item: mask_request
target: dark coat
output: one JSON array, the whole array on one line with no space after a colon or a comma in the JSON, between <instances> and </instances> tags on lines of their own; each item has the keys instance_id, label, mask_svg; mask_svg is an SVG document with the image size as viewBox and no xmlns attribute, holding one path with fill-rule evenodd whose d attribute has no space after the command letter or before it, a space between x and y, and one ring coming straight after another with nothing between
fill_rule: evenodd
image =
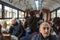
<instances>
[{"instance_id":1,"label":"dark coat","mask_svg":"<svg viewBox=\"0 0 60 40\"><path fill-rule=\"evenodd\" d=\"M21 26L21 24L20 26L17 22L16 24L11 26L10 29L9 33L12 35L14 35L18 37L21 37L22 33L23 35L23 30Z\"/></svg>"},{"instance_id":2,"label":"dark coat","mask_svg":"<svg viewBox=\"0 0 60 40\"><path fill-rule=\"evenodd\" d=\"M52 35L47 38L43 38L41 34L36 34L38 35L34 35L31 40L57 40L56 36L52 36Z\"/></svg>"}]
</instances>

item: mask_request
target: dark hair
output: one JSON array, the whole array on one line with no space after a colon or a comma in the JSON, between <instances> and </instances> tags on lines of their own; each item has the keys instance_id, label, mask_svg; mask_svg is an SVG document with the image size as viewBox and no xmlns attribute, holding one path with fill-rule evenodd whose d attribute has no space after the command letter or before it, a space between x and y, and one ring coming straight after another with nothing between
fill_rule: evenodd
<instances>
[{"instance_id":1,"label":"dark hair","mask_svg":"<svg viewBox=\"0 0 60 40\"><path fill-rule=\"evenodd\" d=\"M58 35L60 31L60 18L59 17L55 17L53 20L54 23L53 27L53 29ZM57 28L58 26L58 30Z\"/></svg>"},{"instance_id":2,"label":"dark hair","mask_svg":"<svg viewBox=\"0 0 60 40\"><path fill-rule=\"evenodd\" d=\"M55 17L53 20L54 24L56 24L60 25L60 18L59 17Z\"/></svg>"}]
</instances>

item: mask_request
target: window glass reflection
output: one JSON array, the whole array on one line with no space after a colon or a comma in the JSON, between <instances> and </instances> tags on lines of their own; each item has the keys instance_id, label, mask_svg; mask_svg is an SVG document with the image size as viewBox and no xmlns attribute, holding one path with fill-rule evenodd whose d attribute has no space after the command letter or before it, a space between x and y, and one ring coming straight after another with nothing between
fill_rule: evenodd
<instances>
[{"instance_id":1,"label":"window glass reflection","mask_svg":"<svg viewBox=\"0 0 60 40\"><path fill-rule=\"evenodd\" d=\"M57 11L57 17L60 17L60 9L58 10Z\"/></svg>"},{"instance_id":2,"label":"window glass reflection","mask_svg":"<svg viewBox=\"0 0 60 40\"><path fill-rule=\"evenodd\" d=\"M17 13L18 14L16 9L13 9L13 18L17 18L18 17Z\"/></svg>"},{"instance_id":3,"label":"window glass reflection","mask_svg":"<svg viewBox=\"0 0 60 40\"><path fill-rule=\"evenodd\" d=\"M5 8L5 18L12 18L12 8L11 8L7 6L3 7Z\"/></svg>"},{"instance_id":4,"label":"window glass reflection","mask_svg":"<svg viewBox=\"0 0 60 40\"><path fill-rule=\"evenodd\" d=\"M53 11L51 14L51 18L57 17L56 16L56 11Z\"/></svg>"},{"instance_id":5,"label":"window glass reflection","mask_svg":"<svg viewBox=\"0 0 60 40\"><path fill-rule=\"evenodd\" d=\"M2 5L0 3L0 18L2 18Z\"/></svg>"},{"instance_id":6,"label":"window glass reflection","mask_svg":"<svg viewBox=\"0 0 60 40\"><path fill-rule=\"evenodd\" d=\"M19 11L19 18L22 19L24 18L24 12Z\"/></svg>"}]
</instances>

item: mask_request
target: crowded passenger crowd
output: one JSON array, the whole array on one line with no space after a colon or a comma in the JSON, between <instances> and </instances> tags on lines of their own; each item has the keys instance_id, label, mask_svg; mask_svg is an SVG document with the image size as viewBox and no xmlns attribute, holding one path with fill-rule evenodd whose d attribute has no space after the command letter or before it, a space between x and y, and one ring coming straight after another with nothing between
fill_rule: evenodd
<instances>
[{"instance_id":1,"label":"crowded passenger crowd","mask_svg":"<svg viewBox=\"0 0 60 40\"><path fill-rule=\"evenodd\" d=\"M1 35L0 40L5 40L2 35L3 33L8 34L10 34L11 38L11 40L60 40L60 18L59 17L55 17L55 18L49 21L43 21L38 25L37 26L39 27L33 28L33 25L31 28L31 25L27 25L26 29L24 26L25 24L24 25L22 21L15 18L14 17L11 21L11 25L9 29L8 30L6 21L2 21L4 22L1 24L0 25L0 33ZM33 29L35 31L32 31L32 27Z\"/></svg>"}]
</instances>

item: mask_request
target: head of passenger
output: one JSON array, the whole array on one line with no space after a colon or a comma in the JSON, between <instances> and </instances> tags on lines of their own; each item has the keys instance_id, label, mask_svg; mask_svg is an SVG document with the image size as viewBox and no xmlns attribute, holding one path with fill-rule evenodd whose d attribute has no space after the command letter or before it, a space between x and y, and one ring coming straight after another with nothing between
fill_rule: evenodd
<instances>
[{"instance_id":1,"label":"head of passenger","mask_svg":"<svg viewBox=\"0 0 60 40\"><path fill-rule=\"evenodd\" d=\"M44 22L40 25L39 29L39 33L41 33L44 38L48 38L46 37L50 36L51 31L51 27L49 23L48 22Z\"/></svg>"},{"instance_id":2,"label":"head of passenger","mask_svg":"<svg viewBox=\"0 0 60 40\"><path fill-rule=\"evenodd\" d=\"M13 18L11 21L12 26L13 25L17 23L16 18Z\"/></svg>"},{"instance_id":3,"label":"head of passenger","mask_svg":"<svg viewBox=\"0 0 60 40\"><path fill-rule=\"evenodd\" d=\"M53 26L53 30L57 33L55 34L59 34L60 32L60 18L59 17L55 17L53 20L54 25Z\"/></svg>"},{"instance_id":4,"label":"head of passenger","mask_svg":"<svg viewBox=\"0 0 60 40\"><path fill-rule=\"evenodd\" d=\"M7 25L6 21L3 21L2 26L3 28L7 28Z\"/></svg>"}]
</instances>

